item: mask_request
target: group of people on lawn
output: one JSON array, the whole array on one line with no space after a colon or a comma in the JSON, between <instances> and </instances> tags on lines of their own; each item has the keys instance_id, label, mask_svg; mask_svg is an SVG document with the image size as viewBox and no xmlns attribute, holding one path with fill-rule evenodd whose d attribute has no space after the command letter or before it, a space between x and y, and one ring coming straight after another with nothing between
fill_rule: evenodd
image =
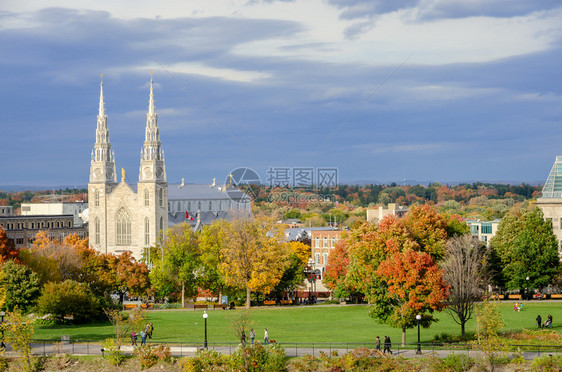
<instances>
[{"instance_id":1,"label":"group of people on lawn","mask_svg":"<svg viewBox=\"0 0 562 372\"><path fill-rule=\"evenodd\" d=\"M150 321L149 323L147 323L144 329L140 331L141 341L141 346L146 345L146 341L147 337L152 340L153 329L153 325ZM133 346L137 346L137 343L138 335L134 329L131 334L132 347Z\"/></svg>"},{"instance_id":2,"label":"group of people on lawn","mask_svg":"<svg viewBox=\"0 0 562 372\"><path fill-rule=\"evenodd\" d=\"M540 314L539 314L536 319L537 324L539 328L552 328L552 316L550 313L547 318L547 319L543 324L542 322L542 318Z\"/></svg>"}]
</instances>

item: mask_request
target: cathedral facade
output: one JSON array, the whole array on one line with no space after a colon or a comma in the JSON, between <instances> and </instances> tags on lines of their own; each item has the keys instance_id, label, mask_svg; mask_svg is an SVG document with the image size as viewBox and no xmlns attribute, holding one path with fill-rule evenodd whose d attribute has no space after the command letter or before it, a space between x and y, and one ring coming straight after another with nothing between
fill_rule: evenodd
<instances>
[{"instance_id":1,"label":"cathedral facade","mask_svg":"<svg viewBox=\"0 0 562 372\"><path fill-rule=\"evenodd\" d=\"M115 155L111 148L108 125L108 118L105 112L103 89L103 80L100 84L100 92L99 111L97 117L96 139L92 152L88 188L89 237L91 247L103 253L113 253L118 254L129 251L138 259L142 258L144 248L154 245L168 225L168 187L164 157L159 134L158 117L155 111L152 74L151 75L148 110L145 131L145 139L140 157L138 180L137 185L129 185L124 170L121 171L121 179L118 183L115 161Z\"/></svg>"}]
</instances>

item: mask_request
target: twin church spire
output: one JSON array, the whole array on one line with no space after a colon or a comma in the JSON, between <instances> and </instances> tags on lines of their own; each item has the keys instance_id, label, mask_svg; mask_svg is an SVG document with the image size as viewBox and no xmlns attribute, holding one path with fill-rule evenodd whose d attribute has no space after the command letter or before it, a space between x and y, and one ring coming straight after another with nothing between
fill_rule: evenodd
<instances>
[{"instance_id":1,"label":"twin church spire","mask_svg":"<svg viewBox=\"0 0 562 372\"><path fill-rule=\"evenodd\" d=\"M149 101L145 133L145 140L141 153L139 177L139 182L166 182L165 166L164 161L164 153L161 147L158 124L158 116L155 111L153 84L153 74L151 70ZM115 154L111 150L111 146L109 138L108 122L108 118L105 112L105 106L103 90L103 74L101 75L100 90L99 109L97 117L96 140L92 151L91 160L90 182L97 183L117 183L115 168Z\"/></svg>"}]
</instances>

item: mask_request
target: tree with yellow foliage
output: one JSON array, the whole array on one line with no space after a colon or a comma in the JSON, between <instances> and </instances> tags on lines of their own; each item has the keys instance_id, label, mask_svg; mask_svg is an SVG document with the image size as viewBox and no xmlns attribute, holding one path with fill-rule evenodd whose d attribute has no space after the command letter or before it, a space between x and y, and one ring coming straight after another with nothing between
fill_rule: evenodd
<instances>
[{"instance_id":1,"label":"tree with yellow foliage","mask_svg":"<svg viewBox=\"0 0 562 372\"><path fill-rule=\"evenodd\" d=\"M221 269L225 276L225 283L241 289L246 289L246 308L250 308L250 296L252 291L257 291L265 293L269 293L280 280L288 263L287 259L290 253L290 249L283 239L283 233L280 227L265 217L247 218L242 217L233 220L227 226L225 237L226 243L221 253L224 258L220 265Z\"/></svg>"},{"instance_id":2,"label":"tree with yellow foliage","mask_svg":"<svg viewBox=\"0 0 562 372\"><path fill-rule=\"evenodd\" d=\"M307 264L309 259L311 256L311 246L303 243L299 241L293 241L289 243L289 245L292 253L296 254L302 263L305 265Z\"/></svg>"}]
</instances>

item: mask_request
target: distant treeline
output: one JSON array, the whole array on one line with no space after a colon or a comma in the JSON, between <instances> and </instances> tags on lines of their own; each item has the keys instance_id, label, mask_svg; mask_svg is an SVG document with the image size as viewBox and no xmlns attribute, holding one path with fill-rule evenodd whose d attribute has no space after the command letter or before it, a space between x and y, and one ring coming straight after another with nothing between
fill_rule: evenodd
<instances>
[{"instance_id":1,"label":"distant treeline","mask_svg":"<svg viewBox=\"0 0 562 372\"><path fill-rule=\"evenodd\" d=\"M0 204L5 204L13 207L15 212L16 208L20 208L22 203L35 202L61 202L87 201L87 194L88 190L86 188L76 189L64 188L66 189L51 190L33 191L25 190L27 191L7 192L0 191Z\"/></svg>"},{"instance_id":2,"label":"distant treeline","mask_svg":"<svg viewBox=\"0 0 562 372\"><path fill-rule=\"evenodd\" d=\"M504 199L509 198L518 201L522 201L537 197L540 193L542 186L532 186L527 184L515 185L487 183L478 182L461 184L452 186L435 183L428 186L418 185L400 185L393 183L386 185L369 184L365 185L339 185L333 188L303 188L285 189L277 187L262 190L257 202L265 202L270 192L287 192L326 195L333 195L337 201L350 203L356 206L367 206L377 204L397 203L403 205L410 205L416 203L424 203L430 201L436 204L451 200L467 204L474 198L483 196L488 199Z\"/></svg>"}]
</instances>

